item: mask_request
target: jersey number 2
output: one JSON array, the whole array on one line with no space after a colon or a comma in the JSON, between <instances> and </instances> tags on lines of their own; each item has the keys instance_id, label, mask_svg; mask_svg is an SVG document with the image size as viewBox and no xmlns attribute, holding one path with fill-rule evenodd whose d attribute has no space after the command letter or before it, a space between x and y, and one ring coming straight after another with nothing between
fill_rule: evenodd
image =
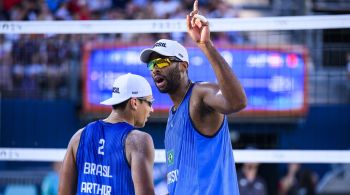
<instances>
[{"instance_id":1,"label":"jersey number 2","mask_svg":"<svg viewBox=\"0 0 350 195\"><path fill-rule=\"evenodd\" d=\"M100 146L98 148L98 154L103 155L104 155L104 150L103 152L105 141L104 139L100 139L99 142Z\"/></svg>"}]
</instances>

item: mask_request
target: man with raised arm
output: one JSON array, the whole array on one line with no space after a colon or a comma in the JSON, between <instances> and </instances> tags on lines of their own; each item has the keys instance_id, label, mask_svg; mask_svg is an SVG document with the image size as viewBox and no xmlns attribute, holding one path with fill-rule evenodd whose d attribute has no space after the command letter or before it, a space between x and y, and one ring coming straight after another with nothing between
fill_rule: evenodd
<instances>
[{"instance_id":1,"label":"man with raised arm","mask_svg":"<svg viewBox=\"0 0 350 195\"><path fill-rule=\"evenodd\" d=\"M162 39L156 42L153 47L142 51L140 58L147 66L150 71L156 86L160 92L168 94L174 104L169 112L165 135L165 143L167 170L167 180L169 195L182 195L186 194L197 195L238 195L239 191L237 183L237 178L226 114L236 113L246 107L247 101L245 93L239 81L228 64L214 46L210 38L209 24L206 18L198 14L198 1L195 0L193 11L187 17L187 30L189 35L208 59L215 73L218 83L198 82L193 83L188 76L189 57L186 48L177 42L172 40Z\"/></svg>"}]
</instances>

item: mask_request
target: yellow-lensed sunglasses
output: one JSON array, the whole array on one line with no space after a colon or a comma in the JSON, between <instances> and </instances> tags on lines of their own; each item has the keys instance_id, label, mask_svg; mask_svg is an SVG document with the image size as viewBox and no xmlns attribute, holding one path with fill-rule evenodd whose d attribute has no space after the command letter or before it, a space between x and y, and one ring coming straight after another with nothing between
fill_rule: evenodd
<instances>
[{"instance_id":1,"label":"yellow-lensed sunglasses","mask_svg":"<svg viewBox=\"0 0 350 195\"><path fill-rule=\"evenodd\" d=\"M149 62L148 61L147 68L151 71L153 71L155 67L156 66L161 69L162 68L166 67L171 65L171 62L182 62L182 60L181 60L176 57L168 57L166 58L158 58L154 59Z\"/></svg>"}]
</instances>

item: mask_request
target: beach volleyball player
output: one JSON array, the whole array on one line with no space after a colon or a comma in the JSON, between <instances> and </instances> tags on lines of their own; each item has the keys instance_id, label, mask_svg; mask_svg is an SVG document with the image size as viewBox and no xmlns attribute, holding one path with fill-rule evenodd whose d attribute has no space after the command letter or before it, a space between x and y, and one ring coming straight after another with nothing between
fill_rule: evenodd
<instances>
[{"instance_id":1,"label":"beach volleyball player","mask_svg":"<svg viewBox=\"0 0 350 195\"><path fill-rule=\"evenodd\" d=\"M100 103L112 107L112 111L106 119L96 121L89 124L84 128L80 130L71 138L63 163L60 176L59 195L86 194L122 195L150 195L154 194L153 177L154 150L153 141L149 134L135 129L144 126L153 109L152 104L153 100L151 88L146 79L140 76L129 73L121 76L116 79L113 85L112 97Z\"/></svg>"},{"instance_id":2,"label":"beach volleyball player","mask_svg":"<svg viewBox=\"0 0 350 195\"><path fill-rule=\"evenodd\" d=\"M209 194L232 195L239 194L235 164L233 156L231 142L226 114L230 114L241 110L247 105L247 99L244 91L239 81L228 64L215 47L210 38L209 22L202 16L198 15L198 0L194 4L194 10L186 17L188 34L208 59L215 73L218 83L200 82L192 82L188 76L189 58L186 48L176 41L162 39L156 42L153 47L142 51L140 57L147 66L159 91L169 95L173 103L172 107L169 112L165 135L165 142L168 192L172 195L182 195L186 194L197 195Z\"/></svg>"}]
</instances>

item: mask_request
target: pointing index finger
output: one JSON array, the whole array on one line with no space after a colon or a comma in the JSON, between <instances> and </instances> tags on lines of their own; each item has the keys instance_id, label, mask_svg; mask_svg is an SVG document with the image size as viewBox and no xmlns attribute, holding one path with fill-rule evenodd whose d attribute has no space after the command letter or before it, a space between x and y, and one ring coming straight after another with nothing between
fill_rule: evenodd
<instances>
[{"instance_id":1,"label":"pointing index finger","mask_svg":"<svg viewBox=\"0 0 350 195\"><path fill-rule=\"evenodd\" d=\"M195 0L194 3L193 7L193 11L198 11L198 0Z\"/></svg>"}]
</instances>

